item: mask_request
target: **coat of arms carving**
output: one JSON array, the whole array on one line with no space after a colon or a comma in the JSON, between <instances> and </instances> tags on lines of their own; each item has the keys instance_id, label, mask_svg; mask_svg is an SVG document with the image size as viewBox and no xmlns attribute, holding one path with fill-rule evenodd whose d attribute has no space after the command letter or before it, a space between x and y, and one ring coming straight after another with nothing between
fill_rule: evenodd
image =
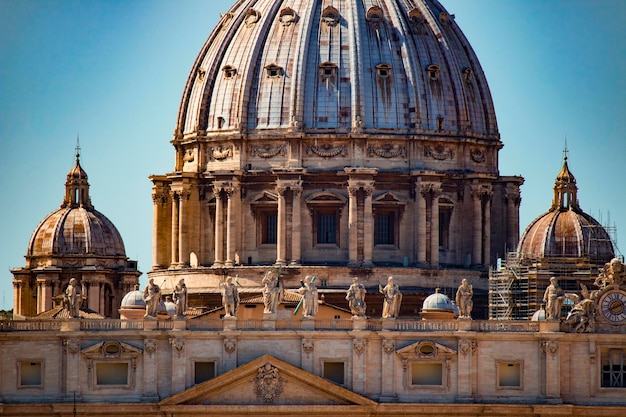
<instances>
[{"instance_id":1,"label":"coat of arms carving","mask_svg":"<svg viewBox=\"0 0 626 417\"><path fill-rule=\"evenodd\" d=\"M280 376L277 368L268 363L258 369L256 378L255 379L255 387L257 396L265 403L274 403L283 389L283 380Z\"/></svg>"}]
</instances>

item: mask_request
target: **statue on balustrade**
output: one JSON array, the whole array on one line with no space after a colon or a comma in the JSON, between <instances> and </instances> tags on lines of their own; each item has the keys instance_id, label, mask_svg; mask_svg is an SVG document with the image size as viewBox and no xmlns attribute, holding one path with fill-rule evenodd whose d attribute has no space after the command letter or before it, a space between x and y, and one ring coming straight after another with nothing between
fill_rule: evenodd
<instances>
[{"instance_id":1,"label":"statue on balustrade","mask_svg":"<svg viewBox=\"0 0 626 417\"><path fill-rule=\"evenodd\" d=\"M389 276L388 279L387 285L383 287L379 282L379 292L383 294L384 298L383 302L383 306L382 317L385 319L396 319L399 315L401 302L402 300L402 295L397 284L394 283L393 277Z\"/></svg>"},{"instance_id":2,"label":"statue on balustrade","mask_svg":"<svg viewBox=\"0 0 626 417\"><path fill-rule=\"evenodd\" d=\"M546 315L547 320L560 320L560 313L564 298L564 294L563 290L559 286L556 277L550 277L550 285L546 289L544 294L543 301L545 303Z\"/></svg>"},{"instance_id":3,"label":"statue on balustrade","mask_svg":"<svg viewBox=\"0 0 626 417\"><path fill-rule=\"evenodd\" d=\"M159 286L154 283L154 279L150 278L148 283L144 290L143 299L146 304L146 313L143 318L157 318L157 313L158 307L161 300L161 291Z\"/></svg>"},{"instance_id":4,"label":"statue on balustrade","mask_svg":"<svg viewBox=\"0 0 626 417\"><path fill-rule=\"evenodd\" d=\"M68 310L71 318L79 318L81 314L79 314L82 301L82 297L75 278L71 278L67 287L65 291L63 299L65 304L65 306Z\"/></svg>"},{"instance_id":5,"label":"statue on balustrade","mask_svg":"<svg viewBox=\"0 0 626 417\"><path fill-rule=\"evenodd\" d=\"M233 282L232 276L227 276L226 281L220 284L222 295L222 300L225 311L225 318L235 318L238 310L240 300L238 292L237 287Z\"/></svg>"},{"instance_id":6,"label":"statue on balustrade","mask_svg":"<svg viewBox=\"0 0 626 417\"><path fill-rule=\"evenodd\" d=\"M282 285L280 282L279 276L273 270L269 270L261 281L264 286L263 291L264 313L276 313L278 303L281 301L282 291Z\"/></svg>"},{"instance_id":7,"label":"statue on balustrade","mask_svg":"<svg viewBox=\"0 0 626 417\"><path fill-rule=\"evenodd\" d=\"M365 318L366 310L365 296L367 292L363 284L359 283L358 277L353 277L353 282L347 291L346 300L348 301L349 307L353 315L353 318Z\"/></svg>"},{"instance_id":8,"label":"statue on balustrade","mask_svg":"<svg viewBox=\"0 0 626 417\"><path fill-rule=\"evenodd\" d=\"M185 311L187 311L188 307L187 288L185 282L184 284L184 279L181 278L178 283L175 287L173 293L173 300L176 307L175 311L177 317L185 317Z\"/></svg>"},{"instance_id":9,"label":"statue on balustrade","mask_svg":"<svg viewBox=\"0 0 626 417\"><path fill-rule=\"evenodd\" d=\"M463 279L461 284L458 288L456 294L455 301L459 310L459 318L464 319L471 319L471 314L473 307L473 286L469 283L467 279Z\"/></svg>"},{"instance_id":10,"label":"statue on balustrade","mask_svg":"<svg viewBox=\"0 0 626 417\"><path fill-rule=\"evenodd\" d=\"M318 291L314 282L316 277L306 276L302 282L302 286L298 291L303 297L302 301L303 315L304 318L314 318L314 317L318 310Z\"/></svg>"}]
</instances>

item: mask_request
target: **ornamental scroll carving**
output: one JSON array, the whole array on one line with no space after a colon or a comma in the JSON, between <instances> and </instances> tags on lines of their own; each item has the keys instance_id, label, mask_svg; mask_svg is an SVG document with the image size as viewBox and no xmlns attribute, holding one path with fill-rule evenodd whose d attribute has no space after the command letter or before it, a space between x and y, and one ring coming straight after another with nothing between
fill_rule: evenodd
<instances>
[{"instance_id":1,"label":"ornamental scroll carving","mask_svg":"<svg viewBox=\"0 0 626 417\"><path fill-rule=\"evenodd\" d=\"M234 352L236 349L236 345L237 347L236 341L231 339L226 339L224 343L224 348L226 352L230 354Z\"/></svg>"},{"instance_id":2,"label":"ornamental scroll carving","mask_svg":"<svg viewBox=\"0 0 626 417\"><path fill-rule=\"evenodd\" d=\"M484 163L486 158L483 150L478 148L474 148L470 150L470 157L473 162L478 163Z\"/></svg>"},{"instance_id":3,"label":"ornamental scroll carving","mask_svg":"<svg viewBox=\"0 0 626 417\"><path fill-rule=\"evenodd\" d=\"M395 341L392 339L385 339L383 342L383 349L386 354L388 354L388 355L393 353L395 349Z\"/></svg>"},{"instance_id":4,"label":"ornamental scroll carving","mask_svg":"<svg viewBox=\"0 0 626 417\"><path fill-rule=\"evenodd\" d=\"M447 147L440 145L433 146L435 147L429 146L425 146L424 151L424 157L430 157L434 159L439 160L454 159L455 154L453 150Z\"/></svg>"},{"instance_id":5,"label":"ornamental scroll carving","mask_svg":"<svg viewBox=\"0 0 626 417\"><path fill-rule=\"evenodd\" d=\"M211 159L218 160L224 160L228 158L232 158L233 154L233 147L231 146L216 146L218 147L214 147L210 148L209 152L209 156Z\"/></svg>"},{"instance_id":6,"label":"ornamental scroll carving","mask_svg":"<svg viewBox=\"0 0 626 417\"><path fill-rule=\"evenodd\" d=\"M361 355L365 350L366 344L367 343L366 340L362 339L356 339L353 344L354 349L357 354L357 355Z\"/></svg>"},{"instance_id":7,"label":"ornamental scroll carving","mask_svg":"<svg viewBox=\"0 0 626 417\"><path fill-rule=\"evenodd\" d=\"M70 354L75 354L79 352L80 348L80 341L77 339L69 339L64 342L66 352Z\"/></svg>"},{"instance_id":8,"label":"ornamental scroll carving","mask_svg":"<svg viewBox=\"0 0 626 417\"><path fill-rule=\"evenodd\" d=\"M170 338L170 344L171 344L178 355L178 357L180 357L184 349L184 344L185 346L184 340L181 338Z\"/></svg>"},{"instance_id":9,"label":"ornamental scroll carving","mask_svg":"<svg viewBox=\"0 0 626 417\"><path fill-rule=\"evenodd\" d=\"M256 156L263 158L271 158L280 155L285 156L287 152L287 148L285 144L283 144L273 147L269 144L258 146L251 146L250 151L251 155Z\"/></svg>"},{"instance_id":10,"label":"ornamental scroll carving","mask_svg":"<svg viewBox=\"0 0 626 417\"><path fill-rule=\"evenodd\" d=\"M302 346L303 350L307 355L313 352L314 348L314 344L312 340L310 339L305 339L304 341L303 339Z\"/></svg>"},{"instance_id":11,"label":"ornamental scroll carving","mask_svg":"<svg viewBox=\"0 0 626 417\"><path fill-rule=\"evenodd\" d=\"M255 379L255 388L257 396L265 403L274 403L283 390L283 379L280 377L278 369L269 363L267 363L258 369L256 378Z\"/></svg>"},{"instance_id":12,"label":"ornamental scroll carving","mask_svg":"<svg viewBox=\"0 0 626 417\"><path fill-rule=\"evenodd\" d=\"M406 157L406 147L404 146L392 145L390 144L386 144L379 147L376 147L372 145L368 146L368 152L369 156L377 156L385 158L402 157Z\"/></svg>"},{"instance_id":13,"label":"ornamental scroll carving","mask_svg":"<svg viewBox=\"0 0 626 417\"><path fill-rule=\"evenodd\" d=\"M339 155L342 156L347 156L347 150L345 146L341 145L334 147L329 144L324 144L320 146L314 145L309 145L307 149L309 154L315 154L321 157L326 158L331 158Z\"/></svg>"}]
</instances>

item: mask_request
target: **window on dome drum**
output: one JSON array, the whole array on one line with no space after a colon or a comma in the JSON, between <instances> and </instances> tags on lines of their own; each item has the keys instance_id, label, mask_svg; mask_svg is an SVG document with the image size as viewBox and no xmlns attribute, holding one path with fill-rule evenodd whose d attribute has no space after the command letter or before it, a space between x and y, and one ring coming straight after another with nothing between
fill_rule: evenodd
<instances>
[{"instance_id":1,"label":"window on dome drum","mask_svg":"<svg viewBox=\"0 0 626 417\"><path fill-rule=\"evenodd\" d=\"M215 377L215 361L194 361L194 383L197 384L204 382L211 379Z\"/></svg>"},{"instance_id":2,"label":"window on dome drum","mask_svg":"<svg viewBox=\"0 0 626 417\"><path fill-rule=\"evenodd\" d=\"M259 213L260 223L260 244L277 244L277 220L278 218L277 211L262 211Z\"/></svg>"},{"instance_id":3,"label":"window on dome drum","mask_svg":"<svg viewBox=\"0 0 626 417\"><path fill-rule=\"evenodd\" d=\"M34 361L24 361L18 362L18 375L19 387L23 388L26 387L39 387L43 386L43 361L39 360Z\"/></svg>"},{"instance_id":4,"label":"window on dome drum","mask_svg":"<svg viewBox=\"0 0 626 417\"><path fill-rule=\"evenodd\" d=\"M499 389L522 389L522 378L523 362L519 361L514 362L497 362L497 381Z\"/></svg>"},{"instance_id":5,"label":"window on dome drum","mask_svg":"<svg viewBox=\"0 0 626 417\"><path fill-rule=\"evenodd\" d=\"M345 385L345 363L340 361L323 361L323 377L331 381L341 385Z\"/></svg>"},{"instance_id":6,"label":"window on dome drum","mask_svg":"<svg viewBox=\"0 0 626 417\"><path fill-rule=\"evenodd\" d=\"M314 233L316 236L316 242L319 244L336 244L338 240L337 238L338 234L337 225L338 227L338 211L335 209L317 209L314 218Z\"/></svg>"},{"instance_id":7,"label":"window on dome drum","mask_svg":"<svg viewBox=\"0 0 626 417\"><path fill-rule=\"evenodd\" d=\"M439 245L440 249L448 250L449 246L450 238L449 239L450 231L450 225L452 214L452 206L440 205L439 210Z\"/></svg>"},{"instance_id":8,"label":"window on dome drum","mask_svg":"<svg viewBox=\"0 0 626 417\"><path fill-rule=\"evenodd\" d=\"M377 209L376 211L375 218L374 243L377 245L396 245L396 214L392 211L381 211Z\"/></svg>"},{"instance_id":9,"label":"window on dome drum","mask_svg":"<svg viewBox=\"0 0 626 417\"><path fill-rule=\"evenodd\" d=\"M416 386L436 386L438 387L443 386L443 363L439 362L415 362L411 364L411 385Z\"/></svg>"},{"instance_id":10,"label":"window on dome drum","mask_svg":"<svg viewBox=\"0 0 626 417\"><path fill-rule=\"evenodd\" d=\"M601 387L606 388L626 388L626 354L624 349L610 349L604 352L603 351L601 363Z\"/></svg>"},{"instance_id":11,"label":"window on dome drum","mask_svg":"<svg viewBox=\"0 0 626 417\"><path fill-rule=\"evenodd\" d=\"M96 364L96 385L101 386L109 386L113 385L118 386L124 386L128 385L128 379L129 362L100 362Z\"/></svg>"}]
</instances>

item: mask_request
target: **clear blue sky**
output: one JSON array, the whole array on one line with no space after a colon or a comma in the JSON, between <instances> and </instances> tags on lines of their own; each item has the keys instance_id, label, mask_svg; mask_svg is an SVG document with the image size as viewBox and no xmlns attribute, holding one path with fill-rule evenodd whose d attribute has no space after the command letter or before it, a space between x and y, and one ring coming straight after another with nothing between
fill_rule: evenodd
<instances>
[{"instance_id":1,"label":"clear blue sky","mask_svg":"<svg viewBox=\"0 0 626 417\"><path fill-rule=\"evenodd\" d=\"M154 0L150 1L0 0L0 309L12 308L13 297L11 268L23 266L29 237L40 220L62 204L65 176L73 165L76 136L79 132L83 166L90 177L92 204L116 224L124 240L128 256L139 261L140 271L150 270L152 208L150 174L164 174L174 167L174 150L170 144L180 98L191 64L220 16L229 6L232 0ZM578 182L581 208L603 223L615 227L621 253L626 252L626 23L626 0L442 0L473 46L486 73L493 95L504 148L500 153L501 175L522 175L527 180L522 188L521 229L550 207L554 179L561 166L565 137L569 148L569 165Z\"/></svg>"}]
</instances>

